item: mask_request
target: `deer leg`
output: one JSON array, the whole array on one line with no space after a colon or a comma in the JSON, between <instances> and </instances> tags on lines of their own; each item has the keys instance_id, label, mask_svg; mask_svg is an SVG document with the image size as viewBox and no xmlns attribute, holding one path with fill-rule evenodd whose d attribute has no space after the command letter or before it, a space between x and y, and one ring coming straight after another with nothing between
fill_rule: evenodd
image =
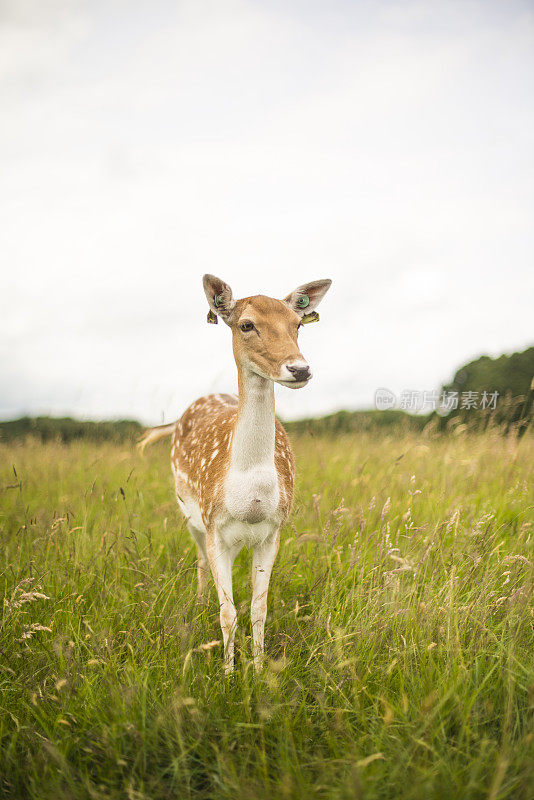
<instances>
[{"instance_id":1,"label":"deer leg","mask_svg":"<svg viewBox=\"0 0 534 800\"><path fill-rule=\"evenodd\" d=\"M232 566L236 553L232 550L225 547L216 534L211 533L206 538L208 562L215 582L218 595L220 610L220 622L222 631L224 647L224 669L227 674L232 672L234 667L234 641L237 618L237 614L233 600L232 583Z\"/></svg>"},{"instance_id":2,"label":"deer leg","mask_svg":"<svg viewBox=\"0 0 534 800\"><path fill-rule=\"evenodd\" d=\"M200 599L204 594L207 586L208 572L209 569L206 548L206 536L205 532L196 528L189 522L188 528L196 544L198 557L197 564L197 597Z\"/></svg>"},{"instance_id":3,"label":"deer leg","mask_svg":"<svg viewBox=\"0 0 534 800\"><path fill-rule=\"evenodd\" d=\"M261 664L264 650L264 632L267 609L267 597L271 573L278 550L280 539L280 533L278 529L274 535L260 546L256 546L253 550L251 619L253 640L254 667L258 668Z\"/></svg>"}]
</instances>

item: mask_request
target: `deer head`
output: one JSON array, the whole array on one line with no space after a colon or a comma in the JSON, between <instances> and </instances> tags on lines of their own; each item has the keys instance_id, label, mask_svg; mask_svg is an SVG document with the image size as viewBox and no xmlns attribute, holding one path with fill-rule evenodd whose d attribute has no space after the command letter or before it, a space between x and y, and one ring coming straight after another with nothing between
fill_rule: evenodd
<instances>
[{"instance_id":1,"label":"deer head","mask_svg":"<svg viewBox=\"0 0 534 800\"><path fill-rule=\"evenodd\" d=\"M203 279L204 290L210 307L208 321L216 321L219 316L232 330L234 358L239 369L252 372L289 388L300 388L306 385L312 376L309 366L300 351L298 343L298 331L305 322L319 320L315 310L331 285L330 279L318 280L300 286L282 300L260 295L235 300L229 285L212 275L206 274Z\"/></svg>"}]
</instances>

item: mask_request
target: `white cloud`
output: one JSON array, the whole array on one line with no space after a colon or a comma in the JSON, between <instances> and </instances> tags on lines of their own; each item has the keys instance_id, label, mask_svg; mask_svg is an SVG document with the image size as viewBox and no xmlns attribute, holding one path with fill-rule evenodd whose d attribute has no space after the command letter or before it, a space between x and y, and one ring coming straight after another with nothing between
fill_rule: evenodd
<instances>
[{"instance_id":1,"label":"white cloud","mask_svg":"<svg viewBox=\"0 0 534 800\"><path fill-rule=\"evenodd\" d=\"M0 253L3 290L0 296L0 366L7 386L0 394L0 415L49 410L91 415L176 416L194 395L235 386L228 331L207 327L200 279L205 271L221 274L241 296L258 292L281 296L306 279L328 276L335 280L318 325L305 330L303 348L317 376L305 392L279 391L279 410L290 417L370 404L375 387L432 389L448 377L455 366L474 355L523 347L531 341L529 289L532 285L532 172L534 16L527 3L461 3L264 3L226 2L145 3L53 3L44 14L41 3L5 4L0 39L6 57L0 79L5 122L0 130Z\"/></svg>"}]
</instances>

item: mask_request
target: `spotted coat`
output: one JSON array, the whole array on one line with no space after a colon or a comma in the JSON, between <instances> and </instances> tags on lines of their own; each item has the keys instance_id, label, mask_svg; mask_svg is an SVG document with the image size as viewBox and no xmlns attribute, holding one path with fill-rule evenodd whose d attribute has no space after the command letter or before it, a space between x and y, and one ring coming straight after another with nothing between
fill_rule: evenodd
<instances>
[{"instance_id":1,"label":"spotted coat","mask_svg":"<svg viewBox=\"0 0 534 800\"><path fill-rule=\"evenodd\" d=\"M238 416L238 400L236 396L225 394L212 394L200 398L188 407L176 424L172 441L171 462L177 495L180 500L192 500L198 504L204 525L207 530L224 506L224 480L229 468L233 434ZM279 487L279 500L277 512L277 521L281 526L286 522L292 506L295 468L293 453L286 433L281 423L275 419L275 451L274 458Z\"/></svg>"}]
</instances>

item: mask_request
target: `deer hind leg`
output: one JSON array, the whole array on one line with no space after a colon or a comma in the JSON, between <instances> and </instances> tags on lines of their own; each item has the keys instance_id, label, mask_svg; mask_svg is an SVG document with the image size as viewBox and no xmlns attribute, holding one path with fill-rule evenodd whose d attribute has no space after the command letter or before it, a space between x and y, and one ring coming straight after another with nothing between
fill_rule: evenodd
<instances>
[{"instance_id":1,"label":"deer hind leg","mask_svg":"<svg viewBox=\"0 0 534 800\"><path fill-rule=\"evenodd\" d=\"M224 647L224 669L227 674L232 672L234 667L234 642L237 619L237 614L233 600L232 579L232 567L237 551L226 547L220 539L215 531L210 531L206 538L207 556L218 594L220 610L220 622L222 631Z\"/></svg>"},{"instance_id":2,"label":"deer hind leg","mask_svg":"<svg viewBox=\"0 0 534 800\"><path fill-rule=\"evenodd\" d=\"M187 526L196 544L198 557L197 564L197 597L200 599L205 593L207 586L209 568L206 547L206 535L205 531L195 527L190 521Z\"/></svg>"},{"instance_id":3,"label":"deer hind leg","mask_svg":"<svg viewBox=\"0 0 534 800\"><path fill-rule=\"evenodd\" d=\"M251 618L253 641L254 668L261 666L264 650L264 632L267 609L267 598L270 579L275 559L278 551L280 539L280 533L278 529L267 541L253 548L252 571L252 591Z\"/></svg>"}]
</instances>

